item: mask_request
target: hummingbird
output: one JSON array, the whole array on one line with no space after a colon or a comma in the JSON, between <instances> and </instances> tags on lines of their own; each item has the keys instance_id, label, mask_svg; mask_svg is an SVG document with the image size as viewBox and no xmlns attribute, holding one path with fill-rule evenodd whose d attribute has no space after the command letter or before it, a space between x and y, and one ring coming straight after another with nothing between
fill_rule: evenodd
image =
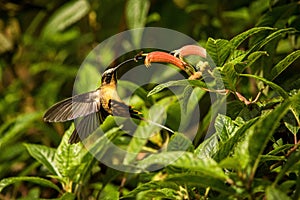
<instances>
[{"instance_id":1,"label":"hummingbird","mask_svg":"<svg viewBox=\"0 0 300 200\"><path fill-rule=\"evenodd\" d=\"M111 115L129 118L129 117L141 120L147 121L171 132L173 132L171 129L155 122L144 119L141 115L141 113L135 110L130 106L125 104L120 98L117 92L117 69L127 63L134 61L136 62L144 57L138 55L121 63L115 67L109 68L103 72L102 77L101 86L95 90L86 93L80 94L70 97L55 104L46 111L43 118L45 122L63 122L76 119L81 118L69 139L69 144L77 143L86 138L103 123L107 116Z\"/></svg>"}]
</instances>

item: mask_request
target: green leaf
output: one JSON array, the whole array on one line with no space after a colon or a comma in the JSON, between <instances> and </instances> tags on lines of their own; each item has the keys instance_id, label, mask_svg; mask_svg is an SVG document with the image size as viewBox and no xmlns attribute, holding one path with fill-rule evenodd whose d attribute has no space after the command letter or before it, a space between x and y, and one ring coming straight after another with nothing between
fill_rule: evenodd
<instances>
[{"instance_id":1,"label":"green leaf","mask_svg":"<svg viewBox=\"0 0 300 200\"><path fill-rule=\"evenodd\" d=\"M252 28L236 36L230 40L230 42L232 46L233 49L235 49L243 42L248 38L262 31L274 30L274 28L268 27L256 27Z\"/></svg>"},{"instance_id":2,"label":"green leaf","mask_svg":"<svg viewBox=\"0 0 300 200\"><path fill-rule=\"evenodd\" d=\"M147 14L150 7L150 1L146 0L138 0L140 1L133 0L129 0L127 1L126 10L126 14L127 24L129 29L141 28L144 27L147 20Z\"/></svg>"},{"instance_id":3,"label":"green leaf","mask_svg":"<svg viewBox=\"0 0 300 200\"><path fill-rule=\"evenodd\" d=\"M214 40L216 39L209 38L206 44L206 49L208 53L209 57L210 55L217 67L221 67L229 56L231 51L231 44L228 40L220 39Z\"/></svg>"},{"instance_id":4,"label":"green leaf","mask_svg":"<svg viewBox=\"0 0 300 200\"><path fill-rule=\"evenodd\" d=\"M214 156L213 157L216 161L220 161L224 159L230 155L234 153L235 148L240 141L244 138L247 131L258 119L259 118L255 118L248 121L237 129L237 131L235 128L235 132L232 137L222 143L220 143L216 152ZM239 161L245 161L244 159L240 159ZM236 165L238 166L237 162ZM242 163L241 165L243 165Z\"/></svg>"},{"instance_id":5,"label":"green leaf","mask_svg":"<svg viewBox=\"0 0 300 200\"><path fill-rule=\"evenodd\" d=\"M287 56L272 68L270 78L270 80L272 80L274 79L280 74L292 63L298 58L299 58L300 54L300 50L298 50L293 52Z\"/></svg>"},{"instance_id":6,"label":"green leaf","mask_svg":"<svg viewBox=\"0 0 300 200\"><path fill-rule=\"evenodd\" d=\"M289 130L289 131L295 135L297 134L300 128L298 122L297 124L297 119L295 117L297 116L294 116L290 111L283 119L285 125Z\"/></svg>"},{"instance_id":7,"label":"green leaf","mask_svg":"<svg viewBox=\"0 0 300 200\"><path fill-rule=\"evenodd\" d=\"M214 134L211 136L203 142L195 149L194 154L199 158L203 158L201 159L208 158L212 158L213 156L217 151L219 147L220 143L216 134Z\"/></svg>"},{"instance_id":8,"label":"green leaf","mask_svg":"<svg viewBox=\"0 0 300 200\"><path fill-rule=\"evenodd\" d=\"M177 191L179 190L179 186L178 184L174 182L156 181L150 181L152 182L145 183L140 185L136 188L124 196L124 198L133 197L135 197L142 192L149 191L159 191L162 189L169 189L169 191L174 190L172 191Z\"/></svg>"},{"instance_id":9,"label":"green leaf","mask_svg":"<svg viewBox=\"0 0 300 200\"><path fill-rule=\"evenodd\" d=\"M58 200L72 200L76 199L76 195L72 193L67 192L63 194Z\"/></svg>"},{"instance_id":10,"label":"green leaf","mask_svg":"<svg viewBox=\"0 0 300 200\"><path fill-rule=\"evenodd\" d=\"M132 33L132 38L133 42L136 47L140 47L141 39L142 39L143 29L138 29L136 28L141 28L145 26L147 20L147 16L150 6L150 1L148 0L138 0L140 1L132 0L128 0L127 3L125 12L127 25L129 29L135 29Z\"/></svg>"},{"instance_id":11,"label":"green leaf","mask_svg":"<svg viewBox=\"0 0 300 200\"><path fill-rule=\"evenodd\" d=\"M272 82L267 80L267 79L254 75L250 74L239 74L239 76L248 77L250 77L261 81L268 85L279 94L285 99L287 99L289 97L287 92L282 88L276 84Z\"/></svg>"},{"instance_id":12,"label":"green leaf","mask_svg":"<svg viewBox=\"0 0 300 200\"><path fill-rule=\"evenodd\" d=\"M38 177L31 177L25 176L23 177L13 177L2 179L0 182L0 192L6 187L12 184L14 184L23 181L31 182L36 184L44 186L49 187L56 190L60 192L60 188L57 186L52 182L46 179Z\"/></svg>"},{"instance_id":13,"label":"green leaf","mask_svg":"<svg viewBox=\"0 0 300 200\"><path fill-rule=\"evenodd\" d=\"M266 37L264 39L260 40L255 44L252 47L248 52L247 50L247 53L248 55L260 49L269 43L273 40L277 38L282 37L283 34L290 33L294 33L295 31L295 29L293 28L286 28L284 29L280 29L270 34Z\"/></svg>"},{"instance_id":14,"label":"green leaf","mask_svg":"<svg viewBox=\"0 0 300 200\"><path fill-rule=\"evenodd\" d=\"M255 172L261 159L261 156L270 138L276 129L279 124L279 122L283 117L290 107L291 101L292 100L288 99L273 110L267 113L263 116L252 126L246 131L245 138L238 146L237 150L234 155L238 158L244 157L242 158L246 160L245 164L252 167L252 173Z\"/></svg>"},{"instance_id":15,"label":"green leaf","mask_svg":"<svg viewBox=\"0 0 300 200\"><path fill-rule=\"evenodd\" d=\"M300 151L295 151L297 152L292 153L288 158L286 162L283 166L280 172L276 177L275 181L273 182L273 186L275 186L286 174L290 169L298 163L300 162Z\"/></svg>"},{"instance_id":16,"label":"green leaf","mask_svg":"<svg viewBox=\"0 0 300 200\"><path fill-rule=\"evenodd\" d=\"M139 152L140 152L147 142L149 138L153 133L157 132L160 127L150 122L144 121L142 121L137 128L127 148L127 153L124 159L123 163L126 164L133 162ZM146 119L159 124L160 124L166 120L166 109L170 104L172 102L163 100L155 104L150 108L149 113L149 119Z\"/></svg>"},{"instance_id":17,"label":"green leaf","mask_svg":"<svg viewBox=\"0 0 300 200\"><path fill-rule=\"evenodd\" d=\"M116 127L112 128L107 131L106 130L104 135L101 133L97 134L98 130L95 131L95 135L101 135L91 144L86 144L86 146L91 153L99 159L101 159L103 155L104 156L112 141L123 134L120 130L121 127ZM102 132L103 129L102 128L101 130L102 126L100 127L101 131L100 130L99 132ZM106 119L103 125L105 125ZM89 157L88 154L85 156Z\"/></svg>"},{"instance_id":18,"label":"green leaf","mask_svg":"<svg viewBox=\"0 0 300 200\"><path fill-rule=\"evenodd\" d=\"M46 25L43 30L42 35L45 37L52 37L53 34L56 33L63 31L70 26L78 21L82 18L89 12L90 8L88 1L84 0L80 0L76 1L72 1L65 4L53 14L51 18Z\"/></svg>"},{"instance_id":19,"label":"green leaf","mask_svg":"<svg viewBox=\"0 0 300 200\"><path fill-rule=\"evenodd\" d=\"M271 200L277 200L281 199L283 200L287 200L292 199L289 196L280 190L272 186L270 186L266 188L266 199Z\"/></svg>"},{"instance_id":20,"label":"green leaf","mask_svg":"<svg viewBox=\"0 0 300 200\"><path fill-rule=\"evenodd\" d=\"M86 163L82 162L83 157L87 154L89 154L81 142L72 145L68 143L69 138L74 130L74 125L72 125L65 133L60 144L57 148L54 158L54 163L57 167L60 173L62 178L67 178L71 180L72 181L78 182L80 178L86 176L85 174L80 174L80 173L83 167L84 168Z\"/></svg>"},{"instance_id":21,"label":"green leaf","mask_svg":"<svg viewBox=\"0 0 300 200\"><path fill-rule=\"evenodd\" d=\"M234 64L230 63L226 63L223 67L221 72L222 78L225 88L226 88L232 91L236 91L236 85L238 77L234 67Z\"/></svg>"},{"instance_id":22,"label":"green leaf","mask_svg":"<svg viewBox=\"0 0 300 200\"><path fill-rule=\"evenodd\" d=\"M120 194L119 187L116 187L118 186L112 184L108 184L108 186L107 184L103 190L102 190L100 195L98 199L105 200L119 200L120 198Z\"/></svg>"},{"instance_id":23,"label":"green leaf","mask_svg":"<svg viewBox=\"0 0 300 200\"><path fill-rule=\"evenodd\" d=\"M148 94L148 96L150 96L162 91L163 90L170 87L181 86L181 87L194 86L202 88L207 88L207 85L203 82L199 80L186 80L185 79L181 80L171 81L158 85L151 90Z\"/></svg>"},{"instance_id":24,"label":"green leaf","mask_svg":"<svg viewBox=\"0 0 300 200\"><path fill-rule=\"evenodd\" d=\"M175 132L170 139L170 143L169 141L167 148L167 151L189 151L193 150L193 146L192 141L183 134L181 133Z\"/></svg>"},{"instance_id":25,"label":"green leaf","mask_svg":"<svg viewBox=\"0 0 300 200\"><path fill-rule=\"evenodd\" d=\"M189 173L191 174L178 174L170 175L163 181L168 182L174 182L185 185L198 186L205 188L211 188L224 194L231 195L237 194L236 193L236 192L232 187L226 186L226 184L222 181L214 177L204 174L195 174Z\"/></svg>"},{"instance_id":26,"label":"green leaf","mask_svg":"<svg viewBox=\"0 0 300 200\"><path fill-rule=\"evenodd\" d=\"M171 81L161 84L158 85L151 90L148 94L148 96L154 95L155 94L163 90L164 89L171 87L178 86L186 86L188 85L188 81L186 80L177 80L175 81Z\"/></svg>"},{"instance_id":27,"label":"green leaf","mask_svg":"<svg viewBox=\"0 0 300 200\"><path fill-rule=\"evenodd\" d=\"M289 18L290 20L291 13L293 13L296 8L297 10L298 5L297 2L293 2L293 3L282 4L278 6L272 7L272 9L269 9L269 11L261 17L260 18L257 23L256 26L261 26L278 27L277 23L288 23ZM284 21L282 20L285 19Z\"/></svg>"},{"instance_id":28,"label":"green leaf","mask_svg":"<svg viewBox=\"0 0 300 200\"><path fill-rule=\"evenodd\" d=\"M181 200L182 198L180 196L179 191L174 190L169 188L155 188L157 189L152 189L145 191L140 192L135 196L136 200L154 199L172 199L177 200L175 199Z\"/></svg>"},{"instance_id":29,"label":"green leaf","mask_svg":"<svg viewBox=\"0 0 300 200\"><path fill-rule=\"evenodd\" d=\"M56 149L41 145L31 144L24 144L30 155L38 161L43 165L54 175L60 176L61 175L59 171L59 170L55 164L54 160L54 156L56 152Z\"/></svg>"},{"instance_id":30,"label":"green leaf","mask_svg":"<svg viewBox=\"0 0 300 200\"><path fill-rule=\"evenodd\" d=\"M256 51L254 52L249 55L248 56L246 62L245 60L246 64L239 64L235 65L235 69L237 73L241 73L247 68L251 67L257 60L263 56L268 56L268 53L265 51Z\"/></svg>"},{"instance_id":31,"label":"green leaf","mask_svg":"<svg viewBox=\"0 0 300 200\"><path fill-rule=\"evenodd\" d=\"M238 128L234 124L230 117L224 116L226 115L219 114L216 119L215 121L215 125L216 133L218 136L221 142L225 142L226 141L232 136L233 136Z\"/></svg>"},{"instance_id":32,"label":"green leaf","mask_svg":"<svg viewBox=\"0 0 300 200\"><path fill-rule=\"evenodd\" d=\"M17 117L12 120L5 123L0 126L0 149L5 147L7 145L15 141L20 137L21 137L25 130L32 126L33 122L36 120L41 118L41 113L39 112L33 112L35 113L31 113L21 114Z\"/></svg>"},{"instance_id":33,"label":"green leaf","mask_svg":"<svg viewBox=\"0 0 300 200\"><path fill-rule=\"evenodd\" d=\"M227 175L223 172L222 168L220 168L214 160L209 158L203 159L198 158L193 154L189 152L181 151L172 151L170 152L165 152L154 154L151 155L146 158L145 159L138 162L137 166L142 169L146 169L148 167L152 165L157 165L168 166L168 165L179 168L183 169L187 169L190 171L195 171L200 172L207 175L209 177L214 177L224 181L228 179Z\"/></svg>"}]
</instances>

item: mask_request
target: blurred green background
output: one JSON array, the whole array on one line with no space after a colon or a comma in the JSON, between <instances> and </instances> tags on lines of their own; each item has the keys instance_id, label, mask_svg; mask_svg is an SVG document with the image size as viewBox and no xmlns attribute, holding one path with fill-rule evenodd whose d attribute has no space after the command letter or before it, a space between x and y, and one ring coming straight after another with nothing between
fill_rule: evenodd
<instances>
[{"instance_id":1,"label":"blurred green background","mask_svg":"<svg viewBox=\"0 0 300 200\"><path fill-rule=\"evenodd\" d=\"M36 168L39 164L31 158L22 144L26 142L55 147L59 144L62 135L69 124L47 124L42 121L42 116L46 109L59 100L71 95L76 74L79 67L89 52L102 41L113 35L132 28L151 26L169 28L186 34L204 45L209 37L228 39L254 26L268 26L277 28L294 27L299 30L300 22L300 13L297 1L287 0L262 0L248 1L212 0L208 1L202 0L139 0L87 0L71 1L55 0L47 2L43 0L6 1L1 0L0 5L0 126L0 179L11 176L32 175L36 174L36 170L40 170L39 174L43 174L43 169ZM281 57L299 46L298 38L294 38L292 45L287 42L280 43L276 54ZM296 62L286 76L294 76L293 71L300 70ZM29 192L21 188L14 193ZM299 79L295 79L292 84L299 85ZM247 48L247 42L239 48ZM291 86L287 83L283 83L287 87ZM266 15L273 15L267 19Z\"/></svg>"}]
</instances>

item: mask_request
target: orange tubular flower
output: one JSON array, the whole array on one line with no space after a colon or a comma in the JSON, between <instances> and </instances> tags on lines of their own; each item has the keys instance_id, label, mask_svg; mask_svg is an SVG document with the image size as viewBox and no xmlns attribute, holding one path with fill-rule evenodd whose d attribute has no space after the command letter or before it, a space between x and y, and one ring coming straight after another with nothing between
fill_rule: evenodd
<instances>
[{"instance_id":1,"label":"orange tubular flower","mask_svg":"<svg viewBox=\"0 0 300 200\"><path fill-rule=\"evenodd\" d=\"M146 67L149 67L153 62L168 63L172 64L185 71L186 69L186 63L174 56L168 53L159 51L156 51L145 54L146 55L144 63L145 63Z\"/></svg>"}]
</instances>

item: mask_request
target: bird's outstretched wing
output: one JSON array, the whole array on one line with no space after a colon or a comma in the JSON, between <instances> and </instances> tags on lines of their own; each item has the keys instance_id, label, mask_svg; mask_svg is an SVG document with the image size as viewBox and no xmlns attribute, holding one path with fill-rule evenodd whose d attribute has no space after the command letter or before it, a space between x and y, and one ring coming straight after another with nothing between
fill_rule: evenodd
<instances>
[{"instance_id":1,"label":"bird's outstretched wing","mask_svg":"<svg viewBox=\"0 0 300 200\"><path fill-rule=\"evenodd\" d=\"M83 117L96 112L100 111L101 106L100 99L100 89L97 89L97 90L77 95L74 96L66 99L55 104L48 110L47 111L44 116L44 121L51 122L62 122L74 119L79 117Z\"/></svg>"},{"instance_id":2,"label":"bird's outstretched wing","mask_svg":"<svg viewBox=\"0 0 300 200\"><path fill-rule=\"evenodd\" d=\"M102 124L105 119L109 114L103 109L99 109L101 110L95 113L92 113L77 120L75 120L75 129L70 137L68 142L71 144L76 143L86 138L92 133Z\"/></svg>"}]
</instances>

